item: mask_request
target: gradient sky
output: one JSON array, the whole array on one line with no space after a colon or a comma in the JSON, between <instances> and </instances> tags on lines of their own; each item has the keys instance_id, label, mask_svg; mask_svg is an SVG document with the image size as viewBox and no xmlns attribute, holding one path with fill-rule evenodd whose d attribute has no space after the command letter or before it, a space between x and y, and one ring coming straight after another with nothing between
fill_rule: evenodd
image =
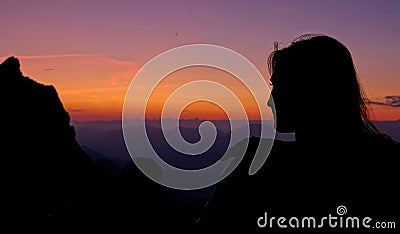
<instances>
[{"instance_id":1,"label":"gradient sky","mask_svg":"<svg viewBox=\"0 0 400 234\"><path fill-rule=\"evenodd\" d=\"M322 33L335 37L344 43L351 51L361 80L369 98L374 101L384 103L386 95L400 96L400 1L224 1L74 1L36 1L2 0L0 4L0 56L2 60L11 55L19 57L24 75L46 84L52 84L56 87L65 106L74 120L105 119L120 119L124 95L132 78L141 66L158 54L178 46L196 43L206 43L220 45L239 52L256 65L267 80L269 77L265 60L273 49L273 42L278 41L287 46L295 37L305 33ZM375 118L381 120L400 119L400 108L386 105L374 105ZM200 74L222 80L225 75L218 76L206 69L189 69L176 75L167 86L181 82L192 74L194 78ZM193 106L190 112L202 117L205 113L199 114ZM161 96L165 95L168 89L161 89ZM205 108L200 104L200 110ZM212 116L220 118L218 114Z\"/></svg>"}]
</instances>

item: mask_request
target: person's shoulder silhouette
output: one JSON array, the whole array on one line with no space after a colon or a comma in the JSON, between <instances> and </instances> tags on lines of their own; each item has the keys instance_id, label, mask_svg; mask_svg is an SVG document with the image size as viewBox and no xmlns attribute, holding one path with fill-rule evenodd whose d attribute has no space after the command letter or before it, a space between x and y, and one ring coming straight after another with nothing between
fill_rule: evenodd
<instances>
[{"instance_id":1,"label":"person's shoulder silhouette","mask_svg":"<svg viewBox=\"0 0 400 234\"><path fill-rule=\"evenodd\" d=\"M394 185L398 183L400 162L400 148L399 144L377 130L370 118L366 99L359 82L351 54L344 45L332 37L321 35L303 35L295 40L290 46L275 51L269 56L268 64L271 75L270 81L273 87L269 104L275 108L274 114L277 132L295 134L296 142L284 142L276 140L264 167L252 177L248 175L248 163L241 163L233 173L218 185L203 218L203 225L217 225L229 223L229 227L257 228L257 219L265 210L279 216L292 215L315 216L331 213L340 205L347 205L354 215L389 217L400 217L399 194ZM254 155L254 147L250 145L243 161L251 161ZM263 144L263 139L252 139L258 143Z\"/></svg>"}]
</instances>

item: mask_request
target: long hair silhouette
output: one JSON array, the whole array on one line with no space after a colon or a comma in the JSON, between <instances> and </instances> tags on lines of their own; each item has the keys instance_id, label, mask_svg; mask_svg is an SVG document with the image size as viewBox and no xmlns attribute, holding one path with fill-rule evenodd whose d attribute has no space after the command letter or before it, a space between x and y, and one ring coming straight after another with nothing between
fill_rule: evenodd
<instances>
[{"instance_id":1,"label":"long hair silhouette","mask_svg":"<svg viewBox=\"0 0 400 234\"><path fill-rule=\"evenodd\" d=\"M276 107L277 127L278 131L288 132L293 131L300 139L305 135L313 134L314 139L316 133L321 134L321 131L328 131L330 136L352 139L355 134L366 133L376 135L381 134L370 119L370 110L367 104L367 99L361 87L352 58L351 54L347 48L337 40L329 36L312 34L307 34L297 38L288 47L272 52L268 59L268 67L271 74L271 81L273 86L272 95Z\"/></svg>"}]
</instances>

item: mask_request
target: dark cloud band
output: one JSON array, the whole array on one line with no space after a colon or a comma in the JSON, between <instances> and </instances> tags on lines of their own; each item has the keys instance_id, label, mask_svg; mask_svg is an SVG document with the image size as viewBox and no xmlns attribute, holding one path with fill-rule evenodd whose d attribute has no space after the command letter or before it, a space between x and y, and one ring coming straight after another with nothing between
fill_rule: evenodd
<instances>
[{"instance_id":1,"label":"dark cloud band","mask_svg":"<svg viewBox=\"0 0 400 234\"><path fill-rule=\"evenodd\" d=\"M386 102L369 101L368 102L369 104L380 105L395 107L400 107L400 96L390 95L385 97L386 101Z\"/></svg>"}]
</instances>

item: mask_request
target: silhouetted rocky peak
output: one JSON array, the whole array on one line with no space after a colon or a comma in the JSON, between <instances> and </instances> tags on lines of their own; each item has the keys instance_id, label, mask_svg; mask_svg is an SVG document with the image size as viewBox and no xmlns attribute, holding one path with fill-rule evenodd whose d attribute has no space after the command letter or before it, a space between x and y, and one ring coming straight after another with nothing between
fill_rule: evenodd
<instances>
[{"instance_id":1,"label":"silhouetted rocky peak","mask_svg":"<svg viewBox=\"0 0 400 234\"><path fill-rule=\"evenodd\" d=\"M78 217L86 214L82 211L90 210L90 203L95 202L93 193L101 188L102 184L109 175L103 168L91 160L87 154L83 151L75 139L75 132L74 127L70 125L70 118L63 106L54 87L50 85L44 85L22 75L18 58L10 57L0 65L0 71L2 114L2 150L0 163L3 173L7 176L7 180L2 189L6 198L2 200L3 213L2 217L7 217L13 221L24 222L34 222L38 219L47 223L55 222L72 217Z\"/></svg>"},{"instance_id":2,"label":"silhouetted rocky peak","mask_svg":"<svg viewBox=\"0 0 400 234\"><path fill-rule=\"evenodd\" d=\"M0 75L3 76L18 77L22 76L22 72L20 70L20 64L18 59L14 57L9 57L9 58L5 60L1 65L0 63Z\"/></svg>"}]
</instances>

